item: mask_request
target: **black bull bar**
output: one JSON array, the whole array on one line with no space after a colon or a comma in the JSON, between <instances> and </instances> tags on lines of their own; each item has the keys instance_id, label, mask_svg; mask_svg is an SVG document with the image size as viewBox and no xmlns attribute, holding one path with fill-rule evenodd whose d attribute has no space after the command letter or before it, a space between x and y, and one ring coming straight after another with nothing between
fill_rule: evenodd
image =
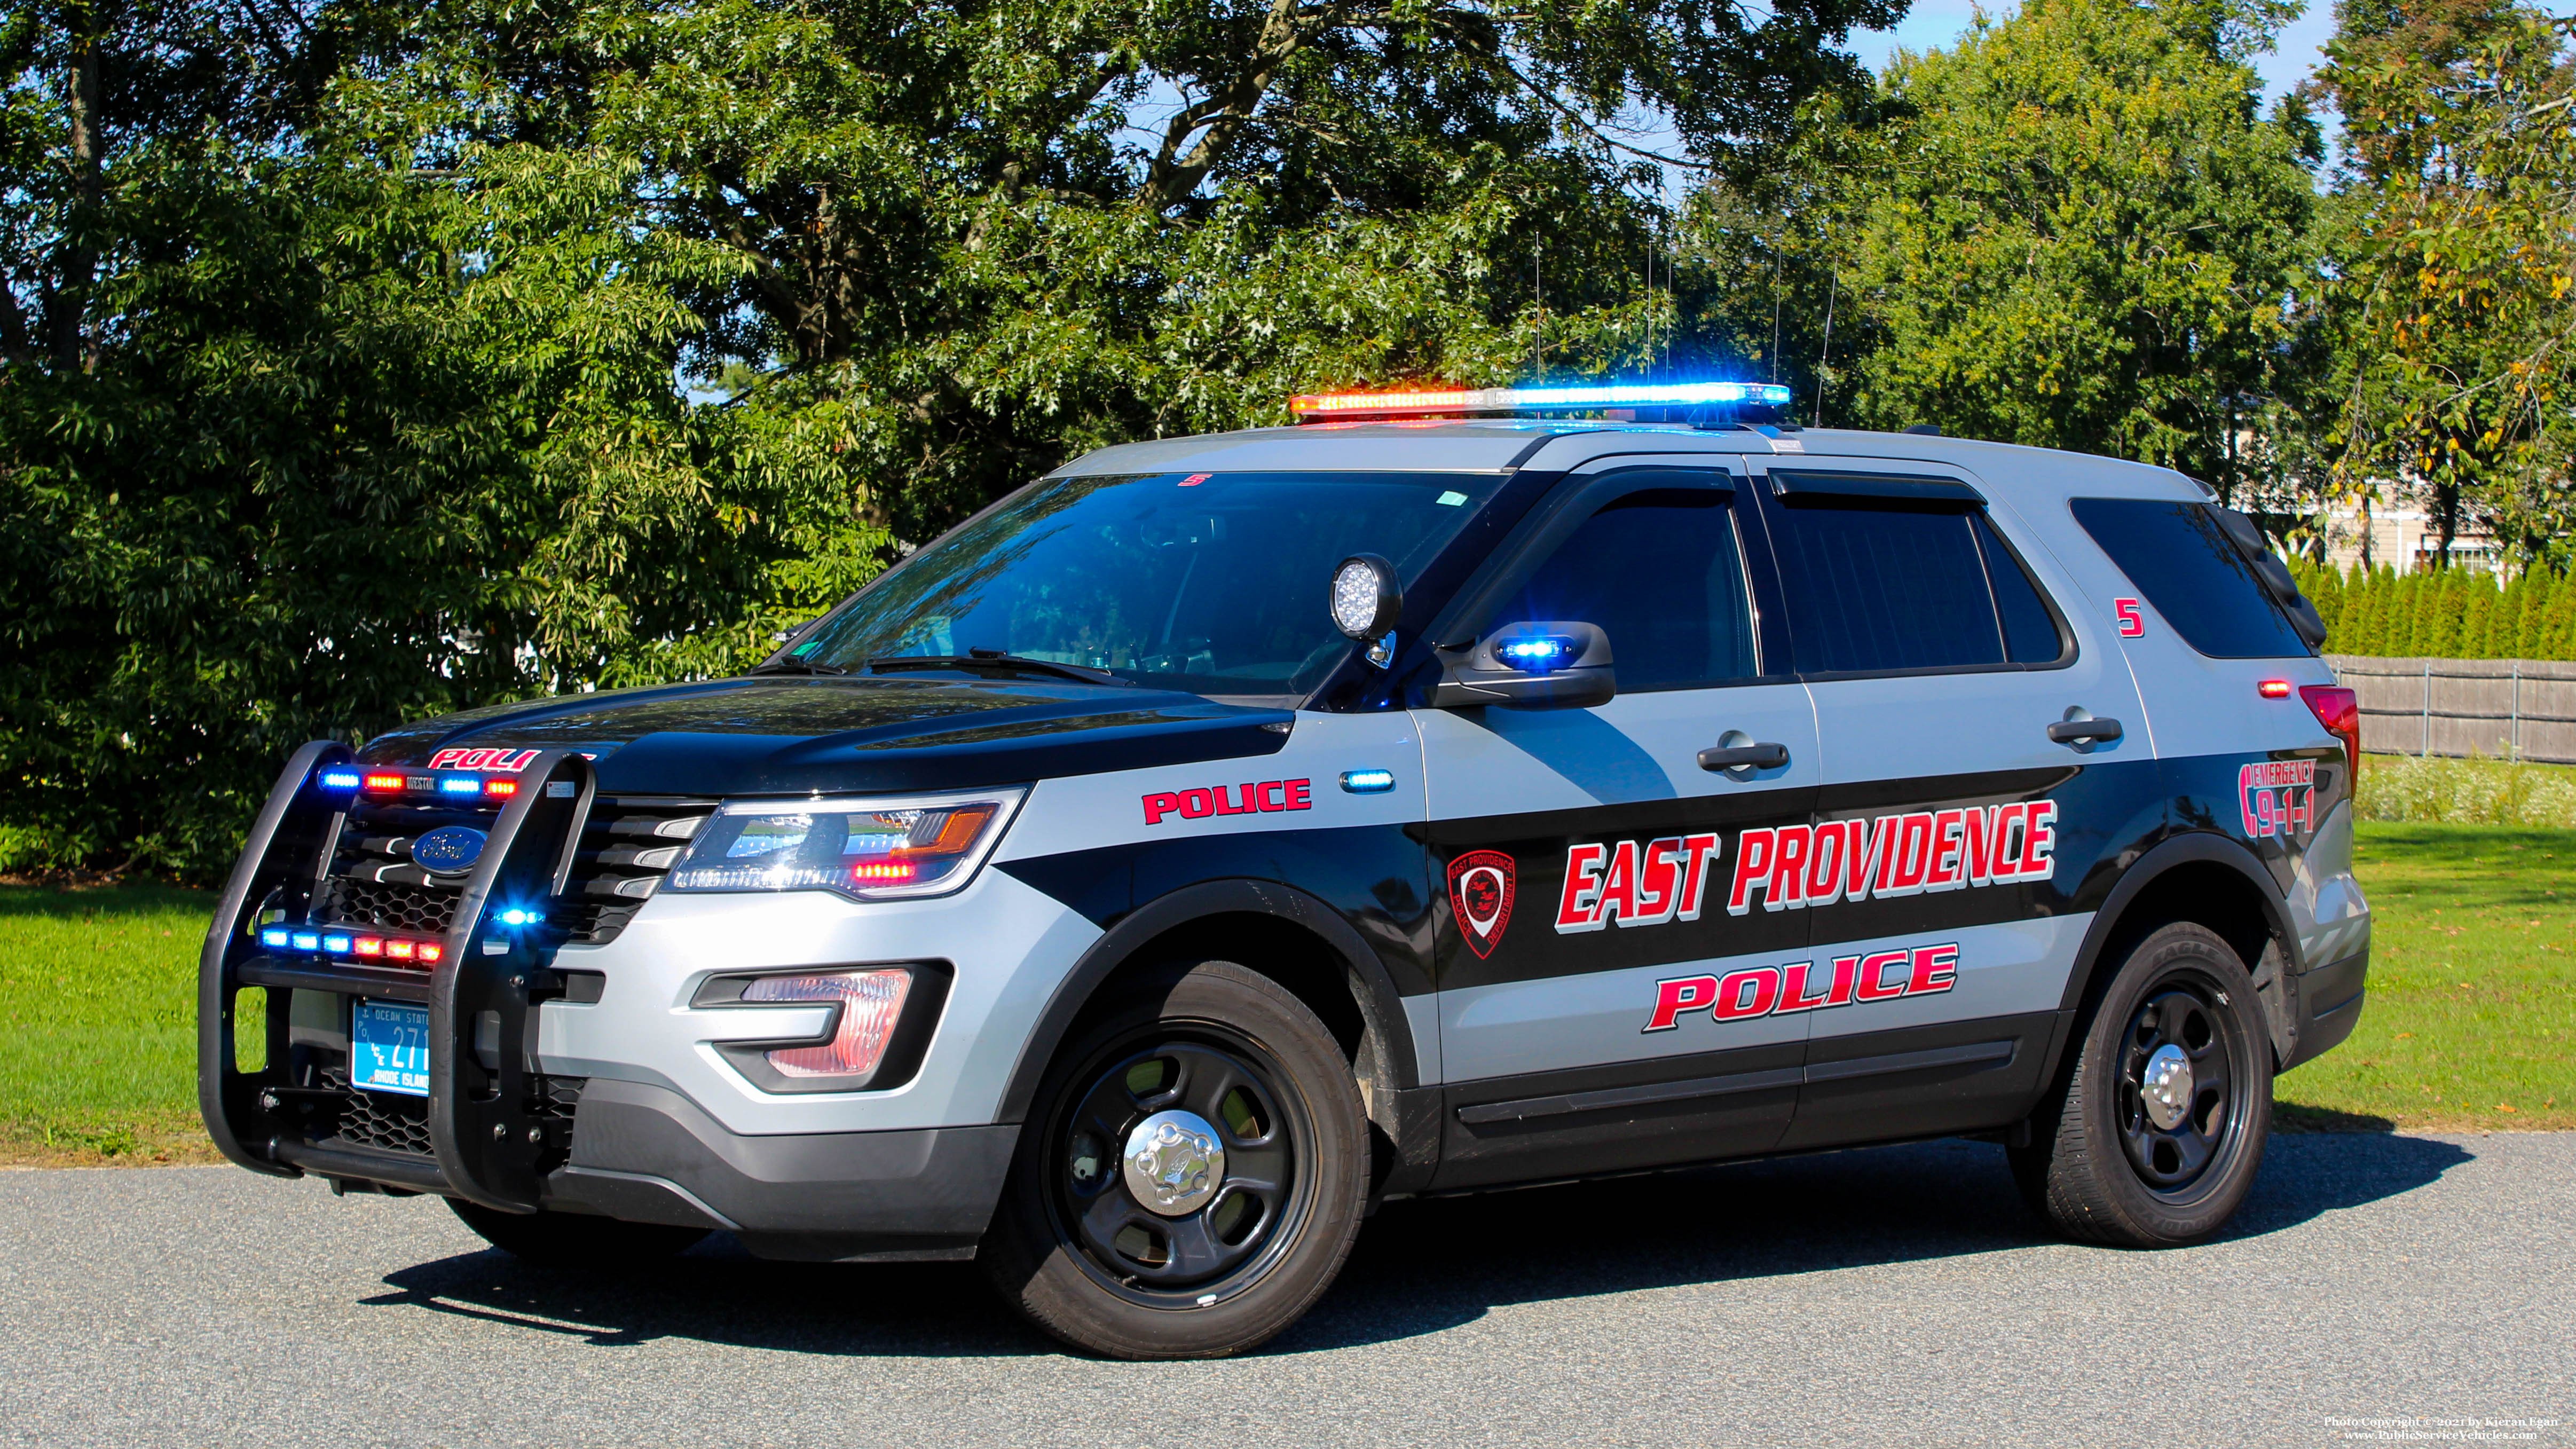
<instances>
[{"instance_id":1,"label":"black bull bar","mask_svg":"<svg viewBox=\"0 0 2576 1449\"><path fill-rule=\"evenodd\" d=\"M277 1176L317 1175L452 1195L505 1211L537 1211L550 1144L530 1061L536 1002L561 990L539 932L505 930L494 917L496 901L548 906L566 890L596 788L591 760L570 750L542 752L519 777L520 789L505 804L456 906L439 961L426 971L349 960L269 952L259 940L257 915L276 904L299 916L308 911L333 866L349 803L317 786L321 769L354 759L346 745L318 740L296 750L258 816L208 930L200 965L198 1078L201 1109L208 1131L225 1157L246 1168ZM346 1145L317 1146L291 1108L290 1013L296 988L427 1004L429 1020L428 1126L434 1157ZM264 1066L253 1073L238 1069L237 1036L245 1027L265 1034ZM488 1067L475 1050L476 1022L487 1012L499 1017L497 1064ZM245 987L265 988L264 1022L239 1022L236 1007Z\"/></svg>"}]
</instances>

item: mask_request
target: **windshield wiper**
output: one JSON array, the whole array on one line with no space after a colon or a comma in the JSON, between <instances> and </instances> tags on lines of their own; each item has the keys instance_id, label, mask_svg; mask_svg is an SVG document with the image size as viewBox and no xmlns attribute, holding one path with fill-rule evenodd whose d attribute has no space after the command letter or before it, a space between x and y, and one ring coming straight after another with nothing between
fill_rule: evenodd
<instances>
[{"instance_id":1,"label":"windshield wiper","mask_svg":"<svg viewBox=\"0 0 2576 1449\"><path fill-rule=\"evenodd\" d=\"M796 659L788 659L763 664L750 670L751 675L801 674L806 675L842 675L850 672L842 666Z\"/></svg>"},{"instance_id":2,"label":"windshield wiper","mask_svg":"<svg viewBox=\"0 0 2576 1449\"><path fill-rule=\"evenodd\" d=\"M964 656L891 656L868 659L865 666L872 673L908 670L950 669L975 672L986 670L1044 674L1083 683L1135 687L1134 683L1104 671L1057 662L1018 656L994 649L973 648Z\"/></svg>"}]
</instances>

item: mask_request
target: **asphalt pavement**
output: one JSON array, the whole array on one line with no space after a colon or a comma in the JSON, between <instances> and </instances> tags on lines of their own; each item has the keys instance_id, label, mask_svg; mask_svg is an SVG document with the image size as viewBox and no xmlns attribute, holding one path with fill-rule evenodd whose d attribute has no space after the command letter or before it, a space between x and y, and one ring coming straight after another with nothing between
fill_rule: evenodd
<instances>
[{"instance_id":1,"label":"asphalt pavement","mask_svg":"<svg viewBox=\"0 0 2576 1449\"><path fill-rule=\"evenodd\" d=\"M1129 1365L1064 1353L998 1309L969 1265L813 1266L761 1263L720 1237L653 1271L613 1279L538 1271L487 1249L433 1199L348 1198L227 1168L0 1172L0 1443L55 1445L1047 1445L1246 1449L1268 1445L1735 1444L2293 1445L2362 1442L2576 1443L2576 1134L2277 1137L2253 1198L2223 1239L2188 1250L2136 1254L2052 1241L2021 1212L1997 1148L1940 1143L1386 1207L1319 1310L1263 1351L1231 1362Z\"/></svg>"}]
</instances>

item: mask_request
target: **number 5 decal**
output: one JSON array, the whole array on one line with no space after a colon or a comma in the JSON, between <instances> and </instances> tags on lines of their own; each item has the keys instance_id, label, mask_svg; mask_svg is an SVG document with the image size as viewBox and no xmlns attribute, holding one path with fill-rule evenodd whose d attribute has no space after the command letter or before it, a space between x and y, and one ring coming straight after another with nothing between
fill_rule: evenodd
<instances>
[{"instance_id":1,"label":"number 5 decal","mask_svg":"<svg viewBox=\"0 0 2576 1449\"><path fill-rule=\"evenodd\" d=\"M2139 600L2134 598L2120 598L2115 600L2115 612L2118 623L2118 634L2124 638L2142 637L2145 631Z\"/></svg>"}]
</instances>

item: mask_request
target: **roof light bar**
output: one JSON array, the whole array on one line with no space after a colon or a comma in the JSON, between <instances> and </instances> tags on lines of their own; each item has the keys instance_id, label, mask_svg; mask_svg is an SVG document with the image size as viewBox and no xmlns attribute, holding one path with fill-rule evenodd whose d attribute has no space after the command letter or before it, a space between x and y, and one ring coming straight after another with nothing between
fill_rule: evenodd
<instances>
[{"instance_id":1,"label":"roof light bar","mask_svg":"<svg viewBox=\"0 0 2576 1449\"><path fill-rule=\"evenodd\" d=\"M1781 384L1729 382L1677 383L1364 392L1295 395L1289 402L1298 422L1345 421L1394 416L1454 416L1640 407L1682 408L1744 404L1785 407L1791 400L1791 388Z\"/></svg>"}]
</instances>

